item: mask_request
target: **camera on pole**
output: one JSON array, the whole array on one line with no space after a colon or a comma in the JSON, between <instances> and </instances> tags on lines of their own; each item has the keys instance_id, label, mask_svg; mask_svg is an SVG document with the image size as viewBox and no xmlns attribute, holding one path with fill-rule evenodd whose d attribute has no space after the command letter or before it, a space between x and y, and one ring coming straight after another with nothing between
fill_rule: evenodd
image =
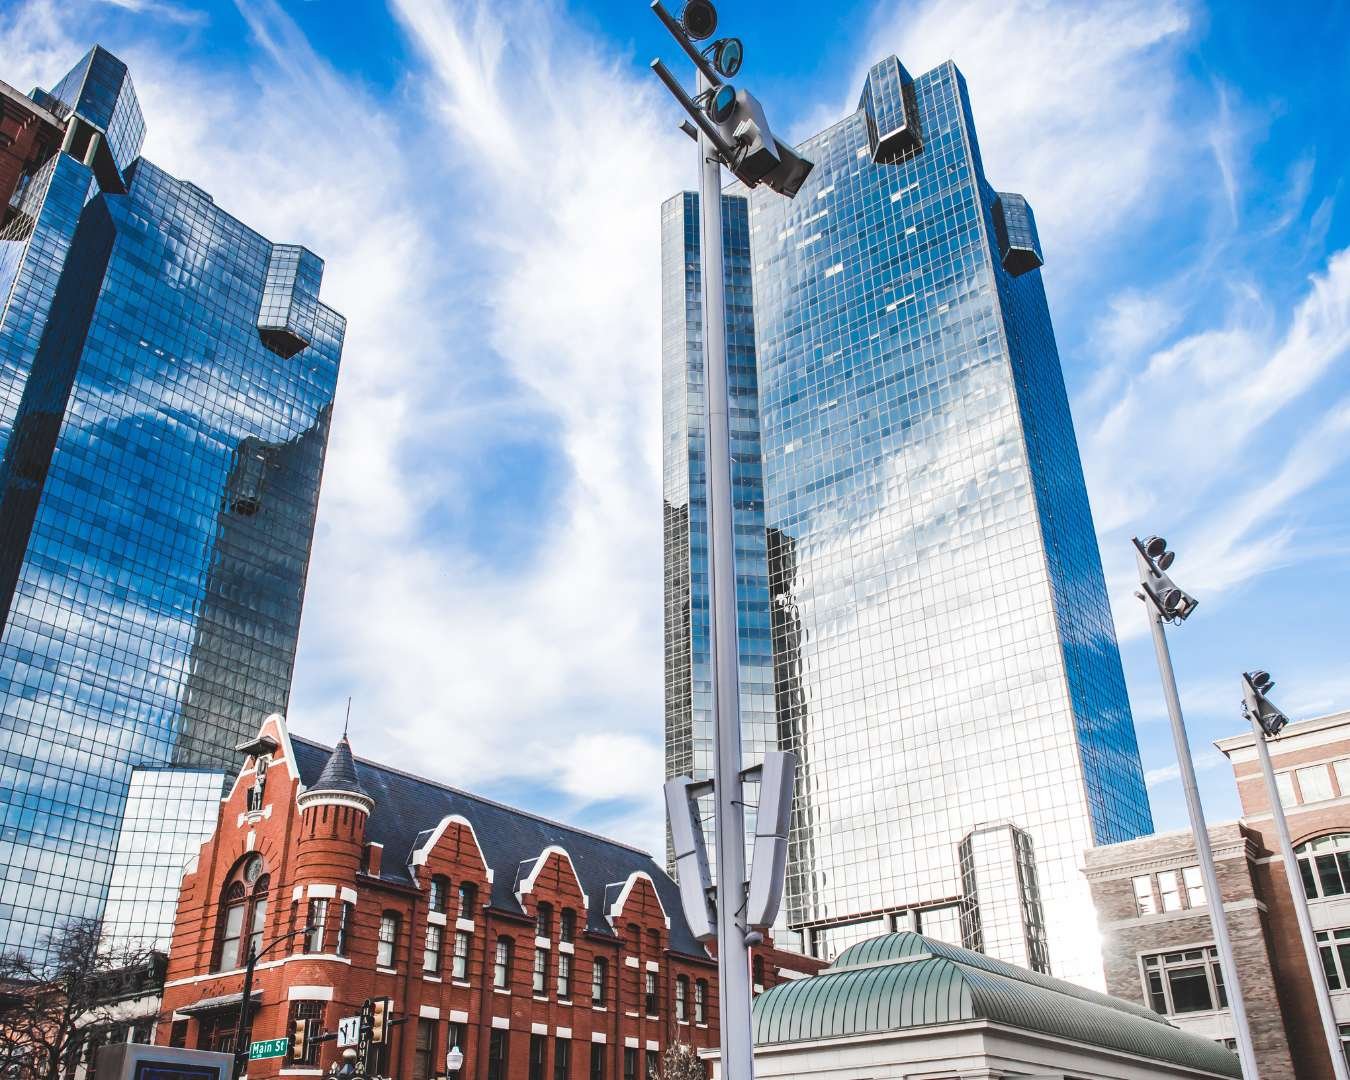
<instances>
[{"instance_id":1,"label":"camera on pole","mask_svg":"<svg viewBox=\"0 0 1350 1080\"><path fill-rule=\"evenodd\" d=\"M1270 701L1267 694L1275 684L1269 673L1262 670L1244 673L1243 678L1244 712L1248 719L1255 719L1267 737L1277 736L1290 721L1282 711Z\"/></svg>"}]
</instances>

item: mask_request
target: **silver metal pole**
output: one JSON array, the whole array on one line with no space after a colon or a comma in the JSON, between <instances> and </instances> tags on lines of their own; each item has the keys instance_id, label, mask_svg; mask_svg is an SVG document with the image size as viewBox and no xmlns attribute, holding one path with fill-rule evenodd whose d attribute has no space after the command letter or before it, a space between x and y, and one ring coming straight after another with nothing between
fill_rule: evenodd
<instances>
[{"instance_id":1,"label":"silver metal pole","mask_svg":"<svg viewBox=\"0 0 1350 1080\"><path fill-rule=\"evenodd\" d=\"M1235 1024L1239 1058L1245 1080L1258 1080L1259 1076L1244 1003L1210 843L1169 651L1161 617L1150 601L1144 601L1153 638L1173 735L1180 774L1198 854L1204 886L1227 996ZM1148 580L1148 568L1142 557L1137 555L1141 582Z\"/></svg>"},{"instance_id":2,"label":"silver metal pole","mask_svg":"<svg viewBox=\"0 0 1350 1080\"><path fill-rule=\"evenodd\" d=\"M1286 872L1288 886L1294 905L1301 937L1336 1080L1350 1080L1350 1069L1347 1065L1312 925L1309 910L1279 793L1265 735L1260 725L1258 716L1253 712L1251 716L1257 751L1271 807Z\"/></svg>"},{"instance_id":3,"label":"silver metal pole","mask_svg":"<svg viewBox=\"0 0 1350 1080\"><path fill-rule=\"evenodd\" d=\"M728 1080L753 1080L753 1055L749 950L746 943L745 898L746 867L741 768L742 763L738 675L738 639L726 345L720 160L712 141L702 132L699 141L700 171L700 244L704 347L705 452L709 546L710 650L713 698L715 825L719 994L723 1075ZM699 94L711 85L700 70L698 77Z\"/></svg>"}]
</instances>

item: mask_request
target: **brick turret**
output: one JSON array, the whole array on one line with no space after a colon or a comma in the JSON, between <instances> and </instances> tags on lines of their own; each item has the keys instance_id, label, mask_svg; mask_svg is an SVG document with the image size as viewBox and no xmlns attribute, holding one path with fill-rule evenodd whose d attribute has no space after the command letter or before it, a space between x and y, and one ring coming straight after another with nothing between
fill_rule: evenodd
<instances>
[{"instance_id":1,"label":"brick turret","mask_svg":"<svg viewBox=\"0 0 1350 1080\"><path fill-rule=\"evenodd\" d=\"M366 823L375 803L358 779L349 741L344 733L314 785L301 793L296 801L302 814L296 863L297 881L330 881L353 882L363 862Z\"/></svg>"}]
</instances>

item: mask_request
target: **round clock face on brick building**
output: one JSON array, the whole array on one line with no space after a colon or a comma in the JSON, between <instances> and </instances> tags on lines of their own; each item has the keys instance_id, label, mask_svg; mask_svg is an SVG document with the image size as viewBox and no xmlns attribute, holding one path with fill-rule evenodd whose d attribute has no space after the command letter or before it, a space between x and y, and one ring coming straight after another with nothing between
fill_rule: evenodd
<instances>
[{"instance_id":1,"label":"round clock face on brick building","mask_svg":"<svg viewBox=\"0 0 1350 1080\"><path fill-rule=\"evenodd\" d=\"M244 877L247 882L251 884L256 882L261 875L262 869L262 859L256 856L247 862L244 868Z\"/></svg>"}]
</instances>

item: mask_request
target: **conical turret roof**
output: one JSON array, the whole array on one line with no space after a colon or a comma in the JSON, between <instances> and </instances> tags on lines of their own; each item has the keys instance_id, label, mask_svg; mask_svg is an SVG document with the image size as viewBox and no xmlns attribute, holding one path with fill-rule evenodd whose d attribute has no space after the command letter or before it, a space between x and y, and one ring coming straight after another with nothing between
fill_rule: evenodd
<instances>
[{"instance_id":1,"label":"conical turret roof","mask_svg":"<svg viewBox=\"0 0 1350 1080\"><path fill-rule=\"evenodd\" d=\"M332 752L322 771L314 784L306 791L305 795L313 795L323 792L330 792L357 795L373 802L371 796L360 783L348 738L344 733Z\"/></svg>"}]
</instances>

